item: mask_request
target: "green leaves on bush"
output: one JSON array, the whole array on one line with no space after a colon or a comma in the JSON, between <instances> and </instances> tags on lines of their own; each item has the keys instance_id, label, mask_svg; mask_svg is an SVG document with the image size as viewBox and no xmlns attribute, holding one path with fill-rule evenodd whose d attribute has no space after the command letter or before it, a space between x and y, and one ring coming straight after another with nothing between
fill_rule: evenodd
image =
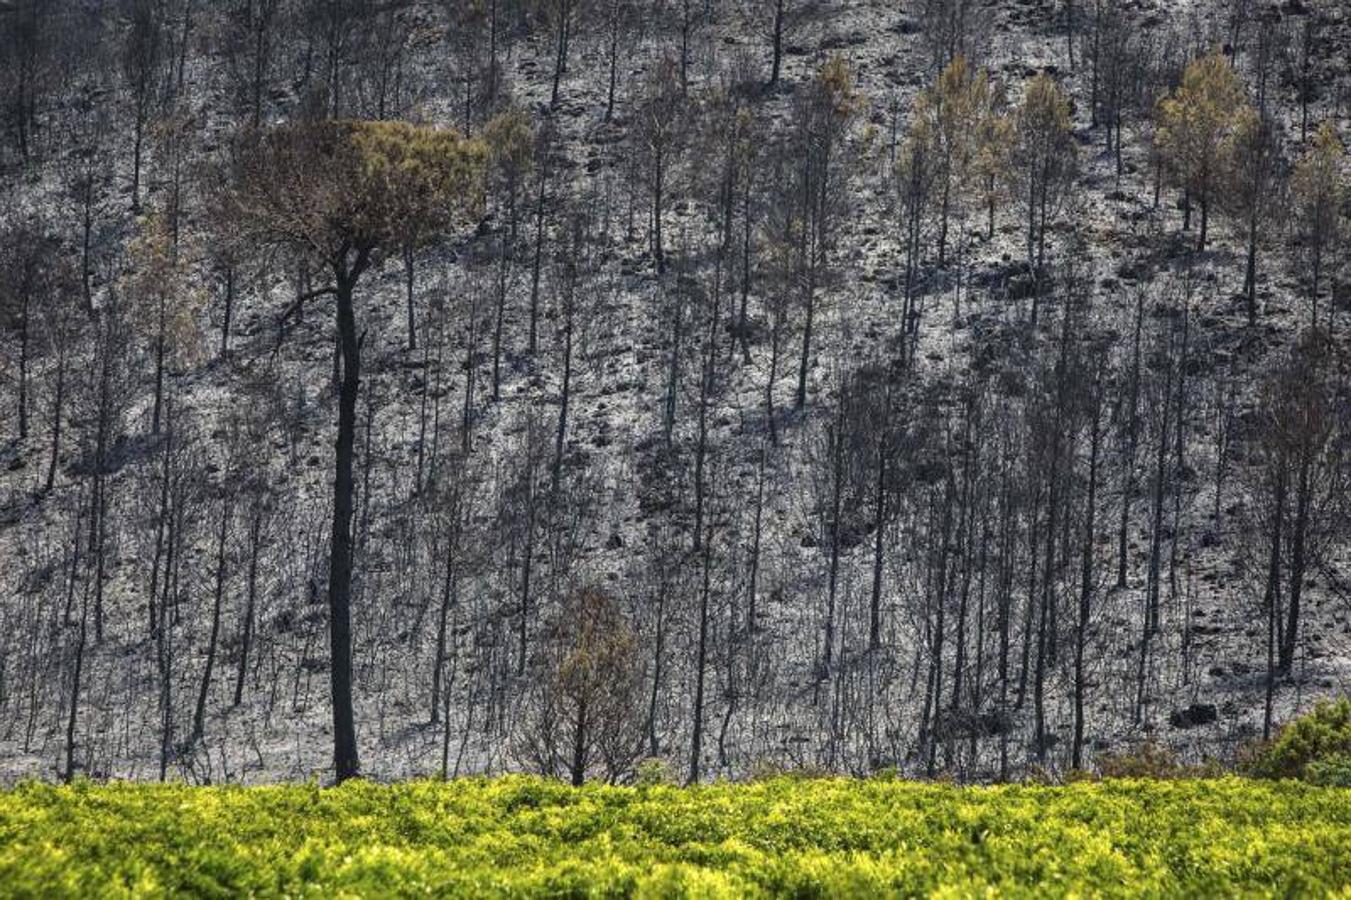
<instances>
[{"instance_id":1,"label":"green leaves on bush","mask_svg":"<svg viewBox=\"0 0 1351 900\"><path fill-rule=\"evenodd\" d=\"M1305 774L1306 780L1314 784L1329 787L1351 788L1351 754L1342 753L1333 755L1310 763L1306 766Z\"/></svg>"},{"instance_id":2,"label":"green leaves on bush","mask_svg":"<svg viewBox=\"0 0 1351 900\"><path fill-rule=\"evenodd\" d=\"M1303 778L1322 784L1351 785L1351 732L1351 698L1344 697L1333 701L1320 701L1312 711L1292 721L1280 730L1273 740L1255 749L1247 765L1250 774L1265 778ZM1341 773L1341 781L1337 781L1337 773Z\"/></svg>"}]
</instances>

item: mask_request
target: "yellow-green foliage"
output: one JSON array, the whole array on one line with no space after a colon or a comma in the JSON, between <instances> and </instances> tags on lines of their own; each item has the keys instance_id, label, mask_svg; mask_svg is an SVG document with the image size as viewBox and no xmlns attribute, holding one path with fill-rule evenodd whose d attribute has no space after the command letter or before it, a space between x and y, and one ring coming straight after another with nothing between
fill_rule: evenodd
<instances>
[{"instance_id":1,"label":"yellow-green foliage","mask_svg":"<svg viewBox=\"0 0 1351 900\"><path fill-rule=\"evenodd\" d=\"M242 137L218 197L218 216L230 240L238 244L283 243L309 251L328 261L354 249L369 250L425 241L460 218L476 215L481 204L488 149L482 141L462 138L456 132L398 122L327 120L282 126Z\"/></svg>"},{"instance_id":2,"label":"yellow-green foliage","mask_svg":"<svg viewBox=\"0 0 1351 900\"><path fill-rule=\"evenodd\" d=\"M1242 81L1232 65L1218 49L1189 63L1184 72L1180 86L1158 103L1156 140L1170 166L1170 172L1177 182L1194 192L1203 203L1219 172L1219 155L1226 136L1236 121L1236 115L1245 102Z\"/></svg>"},{"instance_id":3,"label":"yellow-green foliage","mask_svg":"<svg viewBox=\"0 0 1351 900\"><path fill-rule=\"evenodd\" d=\"M483 138L493 164L505 173L518 177L531 167L534 138L529 114L521 108L512 108L490 120L483 128Z\"/></svg>"},{"instance_id":4,"label":"yellow-green foliage","mask_svg":"<svg viewBox=\"0 0 1351 900\"><path fill-rule=\"evenodd\" d=\"M865 98L854 86L854 75L844 57L834 53L819 69L814 86L837 117L847 122L864 108Z\"/></svg>"},{"instance_id":5,"label":"yellow-green foliage","mask_svg":"<svg viewBox=\"0 0 1351 900\"><path fill-rule=\"evenodd\" d=\"M126 245L130 270L120 281L120 294L130 302L132 321L138 332L150 342L162 340L166 356L178 365L193 364L201 348L199 325L207 300L205 291L191 279L191 264L198 249L192 241L185 239L175 242L168 216L163 210L157 210L138 219L136 235Z\"/></svg>"},{"instance_id":6,"label":"yellow-green foliage","mask_svg":"<svg viewBox=\"0 0 1351 900\"><path fill-rule=\"evenodd\" d=\"M1021 785L969 788L888 780L794 779L694 788L589 786L578 790L535 778L384 785L354 782L330 790L304 785L251 788L76 784L70 787L30 784L0 795L0 896L72 896L141 894L347 896L432 894L462 896L845 896L912 895L1311 896L1346 891L1351 883L1351 792L1293 782L1209 781L1111 781L1055 787Z\"/></svg>"},{"instance_id":7,"label":"yellow-green foliage","mask_svg":"<svg viewBox=\"0 0 1351 900\"><path fill-rule=\"evenodd\" d=\"M361 174L350 182L362 210L381 212L407 229L410 222L435 223L455 209L474 210L480 202L481 180L488 149L480 142L463 139L455 132L390 121L337 122L337 127L346 128Z\"/></svg>"},{"instance_id":8,"label":"yellow-green foliage","mask_svg":"<svg viewBox=\"0 0 1351 900\"><path fill-rule=\"evenodd\" d=\"M1296 226L1305 244L1322 248L1336 243L1346 191L1341 169L1346 153L1332 122L1324 122L1310 142L1307 150L1295 165L1292 179Z\"/></svg>"}]
</instances>

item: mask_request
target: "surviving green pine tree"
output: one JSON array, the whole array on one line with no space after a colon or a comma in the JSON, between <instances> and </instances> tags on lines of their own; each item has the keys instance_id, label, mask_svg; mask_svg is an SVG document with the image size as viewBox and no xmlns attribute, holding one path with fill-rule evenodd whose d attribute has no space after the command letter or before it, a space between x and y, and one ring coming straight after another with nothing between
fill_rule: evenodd
<instances>
[{"instance_id":1,"label":"surviving green pine tree","mask_svg":"<svg viewBox=\"0 0 1351 900\"><path fill-rule=\"evenodd\" d=\"M1237 73L1218 49L1187 65L1180 85L1169 95L1159 101L1156 111L1156 140L1171 181L1184 190L1184 230L1189 230L1192 204L1199 204L1201 216L1197 250L1203 252L1207 243L1209 212L1215 192L1223 176L1222 149L1244 103L1244 90Z\"/></svg>"},{"instance_id":2,"label":"surviving green pine tree","mask_svg":"<svg viewBox=\"0 0 1351 900\"><path fill-rule=\"evenodd\" d=\"M353 453L360 374L361 341L356 320L353 295L360 278L385 254L405 246L409 240L427 242L451 222L480 207L488 150L486 143L462 138L455 132L403 123L329 120L285 126L244 136L222 195L223 217L242 244L284 245L307 254L329 271L332 283L310 294L333 296L341 364L335 462L334 495L328 586L335 771L339 782L360 775L351 687L350 605L352 570Z\"/></svg>"},{"instance_id":3,"label":"surviving green pine tree","mask_svg":"<svg viewBox=\"0 0 1351 900\"><path fill-rule=\"evenodd\" d=\"M1076 154L1072 136L1069 100L1049 75L1040 72L1028 85L1015 118L1016 142L1014 152L1015 171L1026 213L1026 245L1027 261L1039 283L1044 262L1047 230L1073 178ZM1040 288L1033 299L1032 318L1036 323Z\"/></svg>"},{"instance_id":4,"label":"surviving green pine tree","mask_svg":"<svg viewBox=\"0 0 1351 900\"><path fill-rule=\"evenodd\" d=\"M1342 167L1347 154L1331 122L1323 122L1305 153L1296 164L1293 175L1293 190L1295 229L1307 260L1310 286L1311 325L1316 328L1318 324L1317 301L1324 262L1337 251L1341 234L1341 209L1345 200L1346 190Z\"/></svg>"}]
</instances>

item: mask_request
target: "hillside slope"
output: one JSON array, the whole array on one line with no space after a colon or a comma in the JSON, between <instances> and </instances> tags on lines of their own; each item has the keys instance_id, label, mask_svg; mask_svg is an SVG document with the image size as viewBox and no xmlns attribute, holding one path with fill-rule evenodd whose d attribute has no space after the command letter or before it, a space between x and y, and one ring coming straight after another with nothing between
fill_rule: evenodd
<instances>
[{"instance_id":1,"label":"hillside slope","mask_svg":"<svg viewBox=\"0 0 1351 900\"><path fill-rule=\"evenodd\" d=\"M377 777L528 770L625 779L645 755L702 778L771 767L865 773L884 767L977 781L1066 768L1146 740L1218 759L1351 680L1344 250L1328 242L1316 282L1296 163L1315 150L1321 125L1347 137L1351 16L1336 3L1234 4L996 2L512 3L127 2L0 7L9 55L0 316L0 778L95 776L265 781L332 771L328 582L338 377L333 306L325 264L285 246L240 244L215 202L242 133L323 119L399 119L491 139L500 113L518 109L528 128L516 174L495 154L482 209L409 255L387 247L355 289L363 375L356 411L352 685L362 771ZM1169 143L1160 106L1212 49L1237 76L1238 102L1218 112L1215 152ZM1026 109L1037 83L1069 101L1051 167ZM1267 168L1245 182L1236 153L1241 106L1264 125ZM775 8L783 8L779 77L771 85ZM1345 230L1345 190L1327 220Z\"/></svg>"}]
</instances>

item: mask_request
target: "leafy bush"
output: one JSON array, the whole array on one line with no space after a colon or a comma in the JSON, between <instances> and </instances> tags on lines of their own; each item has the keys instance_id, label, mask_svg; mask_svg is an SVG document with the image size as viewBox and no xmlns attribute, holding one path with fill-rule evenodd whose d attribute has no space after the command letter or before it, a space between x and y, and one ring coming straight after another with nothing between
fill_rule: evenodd
<instances>
[{"instance_id":1,"label":"leafy bush","mask_svg":"<svg viewBox=\"0 0 1351 900\"><path fill-rule=\"evenodd\" d=\"M1114 780L1057 787L1018 785L971 787L882 780L784 778L741 785L622 787L592 784L576 789L536 777L386 784L351 782L330 790L304 785L246 788L79 783L65 788L31 783L0 795L0 894L7 897L198 896L756 896L1309 896L1346 892L1351 884L1351 806L1344 792L1295 782Z\"/></svg>"},{"instance_id":2,"label":"leafy bush","mask_svg":"<svg viewBox=\"0 0 1351 900\"><path fill-rule=\"evenodd\" d=\"M1308 713L1295 719L1282 728L1272 741L1257 746L1250 754L1246 767L1250 774L1264 778L1310 778L1315 771L1323 777L1332 777L1329 773L1346 769L1346 758L1351 757L1351 698L1345 697L1332 701L1321 701Z\"/></svg>"},{"instance_id":3,"label":"leafy bush","mask_svg":"<svg viewBox=\"0 0 1351 900\"><path fill-rule=\"evenodd\" d=\"M1306 766L1305 774L1306 780L1314 784L1322 786L1351 788L1351 754L1336 754L1320 760L1313 761Z\"/></svg>"}]
</instances>

